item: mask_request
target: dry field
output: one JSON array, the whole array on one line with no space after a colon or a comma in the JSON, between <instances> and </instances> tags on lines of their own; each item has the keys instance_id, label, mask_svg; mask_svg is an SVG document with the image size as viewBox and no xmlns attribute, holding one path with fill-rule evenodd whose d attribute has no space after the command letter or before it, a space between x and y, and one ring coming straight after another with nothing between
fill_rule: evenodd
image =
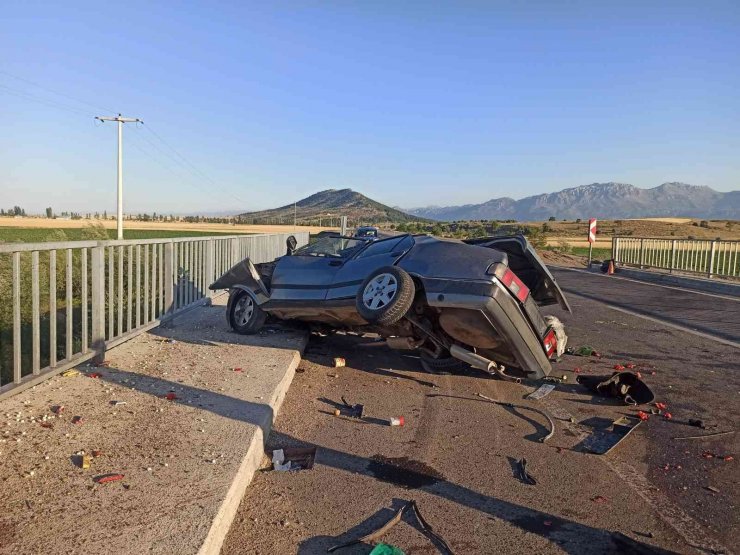
<instances>
[{"instance_id":1,"label":"dry field","mask_svg":"<svg viewBox=\"0 0 740 555\"><path fill-rule=\"evenodd\" d=\"M295 231L307 231L311 233L317 233L324 230L337 228L310 226L274 225L237 225L209 223L165 222L124 221L124 229L191 231L221 233L279 233ZM108 229L116 229L116 220L71 220L24 217L17 218L10 217L8 218L0 218L0 227L13 227L59 229L68 229L83 228L90 224L103 226Z\"/></svg>"},{"instance_id":2,"label":"dry field","mask_svg":"<svg viewBox=\"0 0 740 555\"><path fill-rule=\"evenodd\" d=\"M684 218L644 218L646 219L604 220L599 221L596 248L603 248L610 247L612 236L618 236L649 237L671 239L684 239L691 238L705 240L711 240L719 238L723 240L740 240L740 220L712 220L706 221L706 228L699 225L703 220ZM554 246L565 244L572 247L587 247L588 222L585 220L577 223L573 221L531 222L531 225L545 226L549 229L546 232L548 244Z\"/></svg>"}]
</instances>

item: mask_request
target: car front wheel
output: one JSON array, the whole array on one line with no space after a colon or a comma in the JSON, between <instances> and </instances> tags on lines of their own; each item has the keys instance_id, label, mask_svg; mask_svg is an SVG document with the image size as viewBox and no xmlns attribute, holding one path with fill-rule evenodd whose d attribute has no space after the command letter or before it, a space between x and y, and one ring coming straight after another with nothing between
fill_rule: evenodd
<instances>
[{"instance_id":1,"label":"car front wheel","mask_svg":"<svg viewBox=\"0 0 740 555\"><path fill-rule=\"evenodd\" d=\"M252 295L243 290L238 290L234 295L229 304L229 323L232 329L237 333L246 335L258 333L265 322L267 314L257 305Z\"/></svg>"}]
</instances>

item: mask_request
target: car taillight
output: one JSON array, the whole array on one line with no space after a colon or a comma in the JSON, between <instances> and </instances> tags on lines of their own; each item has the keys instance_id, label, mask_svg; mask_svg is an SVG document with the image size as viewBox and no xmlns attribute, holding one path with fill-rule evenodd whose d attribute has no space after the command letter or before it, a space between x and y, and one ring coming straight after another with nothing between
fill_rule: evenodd
<instances>
[{"instance_id":1,"label":"car taillight","mask_svg":"<svg viewBox=\"0 0 740 555\"><path fill-rule=\"evenodd\" d=\"M529 288L517 277L513 271L507 268L500 280L514 296L516 296L521 302L525 301L529 294Z\"/></svg>"},{"instance_id":2,"label":"car taillight","mask_svg":"<svg viewBox=\"0 0 740 555\"><path fill-rule=\"evenodd\" d=\"M553 357L557 350L557 338L554 330L550 329L546 334L543 340L543 344L547 357L549 358Z\"/></svg>"}]
</instances>

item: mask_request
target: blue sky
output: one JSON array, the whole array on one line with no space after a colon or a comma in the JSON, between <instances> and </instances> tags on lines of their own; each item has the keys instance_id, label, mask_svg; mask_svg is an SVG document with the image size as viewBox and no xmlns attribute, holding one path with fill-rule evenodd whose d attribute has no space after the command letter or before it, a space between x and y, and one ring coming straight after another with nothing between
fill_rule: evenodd
<instances>
[{"instance_id":1,"label":"blue sky","mask_svg":"<svg viewBox=\"0 0 740 555\"><path fill-rule=\"evenodd\" d=\"M462 204L503 196L518 198L592 182L621 181L648 188L667 181L682 181L726 191L740 189L740 5L736 2L488 2L126 2L5 2L0 20L0 205L20 204L30 210L112 211L115 207L116 126L95 124L92 116L118 113L144 119L144 128L124 128L125 211L184 212L266 208L289 203L321 189L350 187L390 205Z\"/></svg>"}]
</instances>

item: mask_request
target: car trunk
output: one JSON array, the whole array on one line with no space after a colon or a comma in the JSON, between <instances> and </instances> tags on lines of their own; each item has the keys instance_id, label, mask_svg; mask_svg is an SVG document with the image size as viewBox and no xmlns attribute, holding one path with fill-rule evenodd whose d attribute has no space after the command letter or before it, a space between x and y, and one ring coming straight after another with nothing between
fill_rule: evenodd
<instances>
[{"instance_id":1,"label":"car trunk","mask_svg":"<svg viewBox=\"0 0 740 555\"><path fill-rule=\"evenodd\" d=\"M539 306L558 304L565 310L571 311L569 304L552 275L525 237L519 236L490 237L464 240L465 243L494 249L507 253L509 267L516 275L530 290L532 297Z\"/></svg>"}]
</instances>

